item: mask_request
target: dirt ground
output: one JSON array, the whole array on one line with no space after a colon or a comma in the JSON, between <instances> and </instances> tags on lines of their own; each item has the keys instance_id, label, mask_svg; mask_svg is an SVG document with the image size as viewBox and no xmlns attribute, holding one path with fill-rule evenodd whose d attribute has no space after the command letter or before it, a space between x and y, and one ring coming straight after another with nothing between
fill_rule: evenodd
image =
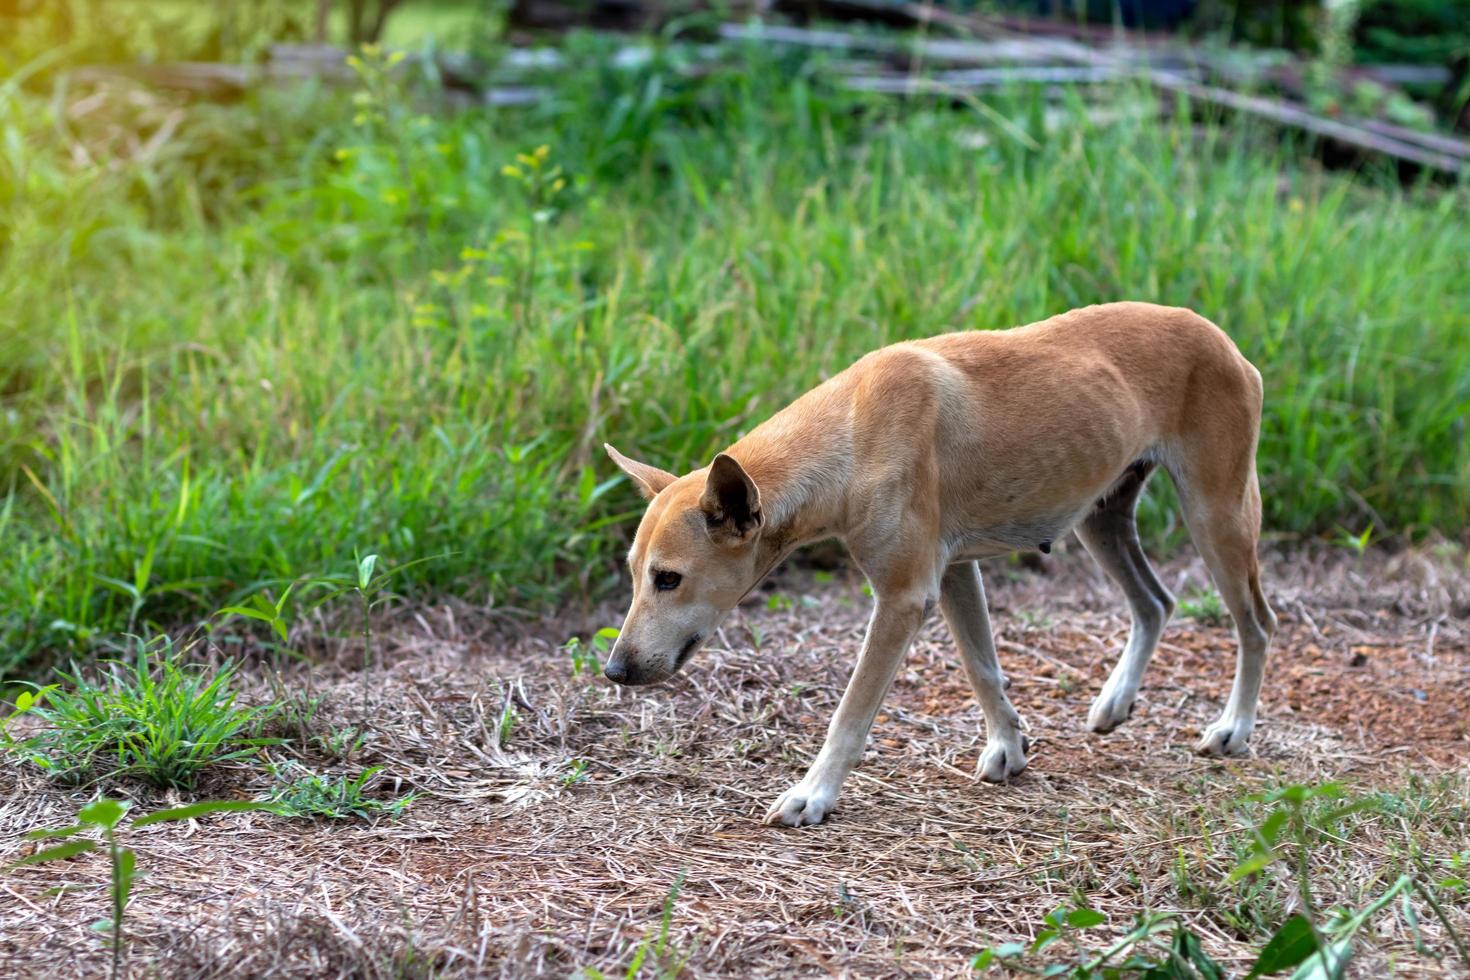
<instances>
[{"instance_id":1,"label":"dirt ground","mask_svg":"<svg viewBox=\"0 0 1470 980\"><path fill-rule=\"evenodd\" d=\"M1134 719L1106 737L1084 731L1085 714L1127 632L1122 600L1075 545L1040 573L1001 563L986 570L1003 663L1033 742L1030 769L1004 787L981 784L971 775L983 740L980 716L941 620L930 622L893 688L866 757L825 826L793 830L764 827L759 818L815 754L859 644L868 604L856 580L788 570L740 610L675 682L627 691L574 669L560 643L574 632L617 623L618 608L527 628L514 619L450 604L398 614L382 642L384 670L347 670L357 651L344 639L318 664L283 667L285 686L327 694L321 725L367 724L370 742L335 772L387 767L378 791L419 794L399 820L308 822L259 813L223 815L133 833L142 879L127 917L132 976L239 977L626 975L641 956L641 977L961 976L984 945L1034 937L1043 914L1078 894L1110 918L1091 941L1103 946L1142 909L1181 914L1212 954L1239 973L1295 902L1290 881L1275 871L1235 885L1225 879L1247 848L1252 792L1289 782L1334 780L1392 794L1389 805L1313 853L1317 904L1366 904L1402 871L1411 840L1433 870L1470 846L1470 578L1463 556L1303 556L1268 561L1268 589L1281 620L1251 758L1220 763L1196 758L1189 749L1201 726L1217 715L1230 683L1235 648L1228 625L1177 615L1148 673ZM105 859L95 854L0 876L0 977L103 976L107 959L91 923L105 916ZM1357 945L1356 975L1470 976L1428 908L1418 907L1426 954L1395 906L1380 914ZM25 830L65 824L88 794L54 790L33 771L0 771L0 862L28 853ZM217 772L202 789L209 796L258 797L270 783L259 764ZM1198 561L1177 559L1161 575L1182 599L1206 581ZM120 786L141 813L178 799ZM1462 935L1470 935L1464 903L1447 910ZM497 734L508 705L513 718L503 744Z\"/></svg>"}]
</instances>

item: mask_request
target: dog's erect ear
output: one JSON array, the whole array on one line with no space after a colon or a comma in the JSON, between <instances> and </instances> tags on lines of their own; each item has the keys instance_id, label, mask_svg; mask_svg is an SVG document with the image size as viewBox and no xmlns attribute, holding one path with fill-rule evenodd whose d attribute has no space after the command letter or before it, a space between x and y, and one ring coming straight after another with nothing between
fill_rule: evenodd
<instances>
[{"instance_id":1,"label":"dog's erect ear","mask_svg":"<svg viewBox=\"0 0 1470 980\"><path fill-rule=\"evenodd\" d=\"M629 459L609 444L604 444L604 449L610 457L636 484L645 500L652 500L655 495L677 479L675 475L652 466Z\"/></svg>"},{"instance_id":2,"label":"dog's erect ear","mask_svg":"<svg viewBox=\"0 0 1470 980\"><path fill-rule=\"evenodd\" d=\"M737 460L724 453L716 456L710 467L700 504L706 515L712 535L727 535L744 539L761 527L762 519L759 490Z\"/></svg>"}]
</instances>

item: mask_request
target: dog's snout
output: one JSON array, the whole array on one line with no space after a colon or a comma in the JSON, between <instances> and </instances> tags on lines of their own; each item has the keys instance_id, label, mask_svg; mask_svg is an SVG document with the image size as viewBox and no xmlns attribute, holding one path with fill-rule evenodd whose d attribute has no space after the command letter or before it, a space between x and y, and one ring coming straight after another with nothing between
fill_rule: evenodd
<instances>
[{"instance_id":1,"label":"dog's snout","mask_svg":"<svg viewBox=\"0 0 1470 980\"><path fill-rule=\"evenodd\" d=\"M614 656L604 665L604 674L607 679L619 684L627 683L630 678L630 671L627 659L619 656Z\"/></svg>"}]
</instances>

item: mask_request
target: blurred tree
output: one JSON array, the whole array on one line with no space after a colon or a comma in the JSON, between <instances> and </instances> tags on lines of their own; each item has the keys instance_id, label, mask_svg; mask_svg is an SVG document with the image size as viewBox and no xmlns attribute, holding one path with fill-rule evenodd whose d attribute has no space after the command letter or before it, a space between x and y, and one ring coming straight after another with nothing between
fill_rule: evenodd
<instances>
[{"instance_id":1,"label":"blurred tree","mask_svg":"<svg viewBox=\"0 0 1470 980\"><path fill-rule=\"evenodd\" d=\"M344 0L347 12L348 39L352 46L380 41L390 15L400 4L402 0ZM322 28L327 18L326 8L331 0L319 0L318 23L320 32L324 35Z\"/></svg>"},{"instance_id":2,"label":"blurred tree","mask_svg":"<svg viewBox=\"0 0 1470 980\"><path fill-rule=\"evenodd\" d=\"M1233 41L1304 52L1315 52L1318 44L1320 22L1323 10L1322 0L1201 0L1196 11L1195 26L1202 31L1223 33Z\"/></svg>"}]
</instances>

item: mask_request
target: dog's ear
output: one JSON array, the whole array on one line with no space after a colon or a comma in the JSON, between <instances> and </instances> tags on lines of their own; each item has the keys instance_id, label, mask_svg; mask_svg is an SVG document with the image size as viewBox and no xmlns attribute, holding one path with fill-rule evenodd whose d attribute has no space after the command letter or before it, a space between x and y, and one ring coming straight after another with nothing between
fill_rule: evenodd
<instances>
[{"instance_id":1,"label":"dog's ear","mask_svg":"<svg viewBox=\"0 0 1470 980\"><path fill-rule=\"evenodd\" d=\"M724 453L716 456L710 467L700 502L712 536L728 536L743 539L755 533L763 522L759 490L737 460Z\"/></svg>"},{"instance_id":2,"label":"dog's ear","mask_svg":"<svg viewBox=\"0 0 1470 980\"><path fill-rule=\"evenodd\" d=\"M625 456L609 444L604 444L604 449L610 457L636 484L645 500L652 500L655 495L677 479L675 475L652 466L635 461Z\"/></svg>"}]
</instances>

